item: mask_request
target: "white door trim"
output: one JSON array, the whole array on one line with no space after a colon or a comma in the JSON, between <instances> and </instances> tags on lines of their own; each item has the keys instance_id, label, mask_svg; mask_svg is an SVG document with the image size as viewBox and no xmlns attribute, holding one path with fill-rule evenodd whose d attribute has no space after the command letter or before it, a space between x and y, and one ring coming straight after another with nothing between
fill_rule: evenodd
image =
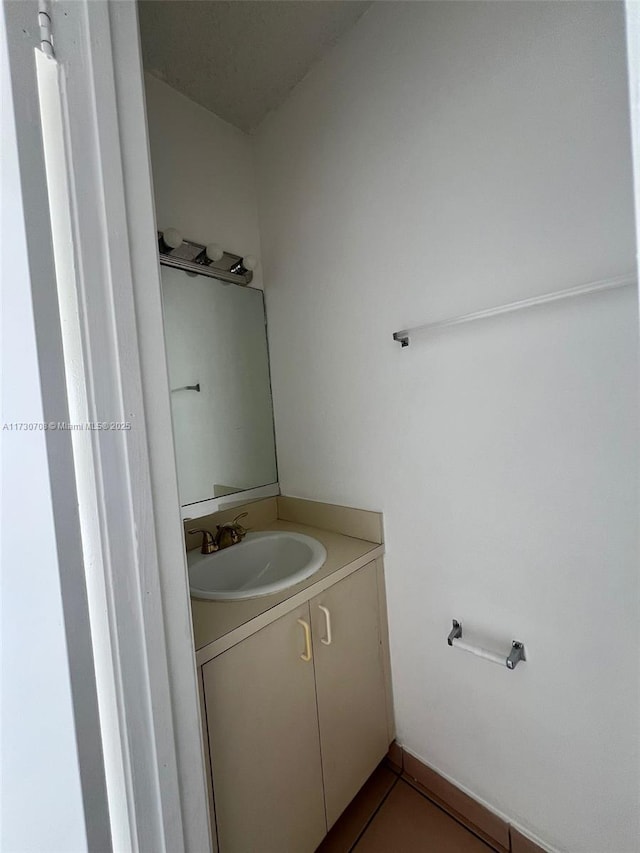
<instances>
[{"instance_id":1,"label":"white door trim","mask_svg":"<svg viewBox=\"0 0 640 853\"><path fill-rule=\"evenodd\" d=\"M630 106L631 143L634 183L634 198L636 227L637 269L640 277L640 3L635 0L626 0L625 7L625 17L626 29L628 82ZM640 287L638 293L640 299Z\"/></svg>"},{"instance_id":2,"label":"white door trim","mask_svg":"<svg viewBox=\"0 0 640 853\"><path fill-rule=\"evenodd\" d=\"M107 754L104 764L114 849L156 853L206 853L211 846L189 599L171 424L153 204L136 8L134 0L55 0L50 5L62 111L73 263L58 266L57 289L74 289L74 309L63 318L63 339L70 318L77 351L72 370L65 347L66 387L72 387L70 421L132 423L131 430L91 430L81 442L68 440L73 451L87 588L101 739ZM24 0L8 35L15 45L13 66L33 62L38 3ZM29 96L20 133L32 135L39 104ZM62 484L63 474L51 464L51 476ZM30 21L28 39L18 19ZM70 658L79 639L70 636ZM55 355L57 368L62 366L60 350ZM71 599L73 589L61 590Z\"/></svg>"},{"instance_id":3,"label":"white door trim","mask_svg":"<svg viewBox=\"0 0 640 853\"><path fill-rule=\"evenodd\" d=\"M201 735L202 731L188 581L172 428L168 372L163 330L160 269L157 252L156 228L137 11L135 0L118 0L109 4L116 103L117 107L132 281L142 398L144 408L149 474L147 489L155 511L147 532L156 549L154 568L159 581L165 640L164 659L168 670L175 756L184 846L186 853L205 853L216 846L210 835L206 781Z\"/></svg>"},{"instance_id":4,"label":"white door trim","mask_svg":"<svg viewBox=\"0 0 640 853\"><path fill-rule=\"evenodd\" d=\"M93 651L93 638L90 626L71 432L41 429L44 424L70 421L56 288L48 196L39 115L35 52L40 43L36 2L8 3L0 11L3 96L2 254L3 356L3 419L30 428L29 432L3 433L2 626L2 709L3 721L2 778L3 816L0 845L9 849L112 850Z\"/></svg>"}]
</instances>

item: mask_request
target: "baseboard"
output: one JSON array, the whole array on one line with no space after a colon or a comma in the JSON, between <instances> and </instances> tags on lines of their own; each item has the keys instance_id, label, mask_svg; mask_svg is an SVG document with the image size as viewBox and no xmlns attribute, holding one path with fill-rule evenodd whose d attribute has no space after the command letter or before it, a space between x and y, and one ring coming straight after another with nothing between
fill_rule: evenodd
<instances>
[{"instance_id":1,"label":"baseboard","mask_svg":"<svg viewBox=\"0 0 640 853\"><path fill-rule=\"evenodd\" d=\"M386 762L390 769L398 775L402 774L403 770L403 764L404 750L398 745L396 741L393 741L390 746L386 758Z\"/></svg>"},{"instance_id":2,"label":"baseboard","mask_svg":"<svg viewBox=\"0 0 640 853\"><path fill-rule=\"evenodd\" d=\"M510 827L511 853L545 853L544 849L521 833L521 832L512 825Z\"/></svg>"},{"instance_id":3,"label":"baseboard","mask_svg":"<svg viewBox=\"0 0 640 853\"><path fill-rule=\"evenodd\" d=\"M484 841L498 853L548 853L544 849L521 833L518 829L496 814L394 742L391 747L387 756L387 762L402 773L402 778L430 799Z\"/></svg>"}]
</instances>

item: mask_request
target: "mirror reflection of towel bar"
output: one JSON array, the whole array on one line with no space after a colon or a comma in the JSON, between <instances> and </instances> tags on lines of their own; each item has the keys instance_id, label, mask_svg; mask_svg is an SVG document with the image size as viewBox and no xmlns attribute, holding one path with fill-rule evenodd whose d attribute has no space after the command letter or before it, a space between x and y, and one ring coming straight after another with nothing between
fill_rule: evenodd
<instances>
[{"instance_id":1,"label":"mirror reflection of towel bar","mask_svg":"<svg viewBox=\"0 0 640 853\"><path fill-rule=\"evenodd\" d=\"M461 649L496 664L506 667L512 671L520 661L526 661L524 645L521 641L513 640L512 647L510 652L507 656L498 654L474 645L468 643L462 640L462 624L454 619L452 629L447 639L448 645Z\"/></svg>"},{"instance_id":2,"label":"mirror reflection of towel bar","mask_svg":"<svg viewBox=\"0 0 640 853\"><path fill-rule=\"evenodd\" d=\"M179 391L190 390L200 392L200 382L195 385L190 385L182 386L177 388L171 389L171 393Z\"/></svg>"}]
</instances>

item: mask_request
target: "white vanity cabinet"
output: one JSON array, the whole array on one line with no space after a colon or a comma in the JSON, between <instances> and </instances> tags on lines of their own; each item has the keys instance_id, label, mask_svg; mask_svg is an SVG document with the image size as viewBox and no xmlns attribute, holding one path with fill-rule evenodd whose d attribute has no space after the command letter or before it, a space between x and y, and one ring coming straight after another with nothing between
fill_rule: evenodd
<instances>
[{"instance_id":1,"label":"white vanity cabinet","mask_svg":"<svg viewBox=\"0 0 640 853\"><path fill-rule=\"evenodd\" d=\"M317 702L322 758L327 828L331 827L386 753L389 747L383 641L387 635L382 630L376 564L371 562L310 601Z\"/></svg>"},{"instance_id":2,"label":"white vanity cabinet","mask_svg":"<svg viewBox=\"0 0 640 853\"><path fill-rule=\"evenodd\" d=\"M202 673L219 853L311 853L383 757L389 746L388 689L385 667L386 641L386 614L381 614L378 565L373 561L203 665Z\"/></svg>"},{"instance_id":3,"label":"white vanity cabinet","mask_svg":"<svg viewBox=\"0 0 640 853\"><path fill-rule=\"evenodd\" d=\"M311 851L320 843L326 831L313 661L301 660L306 648L304 632L298 618L309 624L309 607L307 603L275 621L203 666L203 678L219 851L223 853Z\"/></svg>"}]
</instances>

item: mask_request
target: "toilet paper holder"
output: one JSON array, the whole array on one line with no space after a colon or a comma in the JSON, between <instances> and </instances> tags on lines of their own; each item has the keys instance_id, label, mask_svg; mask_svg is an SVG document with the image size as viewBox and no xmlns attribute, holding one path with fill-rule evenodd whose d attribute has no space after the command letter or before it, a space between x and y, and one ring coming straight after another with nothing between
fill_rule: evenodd
<instances>
[{"instance_id":1,"label":"toilet paper holder","mask_svg":"<svg viewBox=\"0 0 640 853\"><path fill-rule=\"evenodd\" d=\"M461 649L496 664L503 666L510 670L514 669L520 661L526 660L524 643L513 639L511 649L508 655L501 655L472 644L468 643L462 639L462 623L453 618L453 626L447 638L448 645Z\"/></svg>"}]
</instances>

